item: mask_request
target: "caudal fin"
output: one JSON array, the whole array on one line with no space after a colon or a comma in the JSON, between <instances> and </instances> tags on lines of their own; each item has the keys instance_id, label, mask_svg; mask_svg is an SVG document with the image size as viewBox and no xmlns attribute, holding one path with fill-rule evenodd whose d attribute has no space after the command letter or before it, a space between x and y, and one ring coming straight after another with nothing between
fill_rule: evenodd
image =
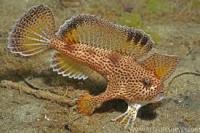
<instances>
[{"instance_id":1,"label":"caudal fin","mask_svg":"<svg viewBox=\"0 0 200 133\"><path fill-rule=\"evenodd\" d=\"M44 51L48 49L49 48L48 46L52 37L54 37L55 29L55 25L54 16L51 10L47 7L43 5L39 5L31 8L18 20L10 33L8 39L8 49L13 53L17 53L23 56L31 56Z\"/></svg>"}]
</instances>

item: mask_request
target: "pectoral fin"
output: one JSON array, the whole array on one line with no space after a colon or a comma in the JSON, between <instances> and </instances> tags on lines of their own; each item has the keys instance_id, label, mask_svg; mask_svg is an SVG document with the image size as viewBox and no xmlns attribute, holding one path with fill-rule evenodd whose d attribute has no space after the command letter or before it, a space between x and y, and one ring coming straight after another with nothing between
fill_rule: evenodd
<instances>
[{"instance_id":1,"label":"pectoral fin","mask_svg":"<svg viewBox=\"0 0 200 133\"><path fill-rule=\"evenodd\" d=\"M128 108L126 112L120 115L114 119L111 120L114 121L119 121L119 123L123 125L125 129L128 129L133 126L134 123L136 119L138 111L142 106L143 105L139 104L128 103Z\"/></svg>"},{"instance_id":2,"label":"pectoral fin","mask_svg":"<svg viewBox=\"0 0 200 133\"><path fill-rule=\"evenodd\" d=\"M91 76L93 75L91 74L97 73L91 69L87 66L83 64L81 64L78 62L77 62L69 57L65 56L65 55L58 52L55 52L53 56L51 62L51 67L54 69L52 70L58 72L56 73L63 75L61 76L66 76L70 78L81 80L81 79L84 80Z\"/></svg>"}]
</instances>

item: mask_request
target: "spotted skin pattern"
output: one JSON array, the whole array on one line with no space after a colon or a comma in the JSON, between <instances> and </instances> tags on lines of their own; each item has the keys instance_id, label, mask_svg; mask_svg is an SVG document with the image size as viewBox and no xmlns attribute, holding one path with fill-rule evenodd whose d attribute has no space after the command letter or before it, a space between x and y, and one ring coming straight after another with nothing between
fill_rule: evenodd
<instances>
[{"instance_id":1,"label":"spotted skin pattern","mask_svg":"<svg viewBox=\"0 0 200 133\"><path fill-rule=\"evenodd\" d=\"M158 96L164 92L163 82L156 74L152 69L148 69L143 64L138 62L137 59L132 56L127 55L114 50L110 50L99 48L92 47L86 44L76 44L71 43L66 44L66 41L60 40L55 38L51 42L50 47L57 50L67 56L72 58L77 61L88 66L93 70L99 73L106 78L107 82L107 87L105 92L99 95L95 96L88 94L82 95L78 101L77 100L79 112L86 115L90 115L94 112L96 108L100 107L104 102L114 99L120 99L125 100L128 104L128 108L126 112L112 121L119 121L126 129L133 125L133 124L136 119L137 113L140 107L148 103L158 101L164 99ZM153 42L146 36L135 37L138 39L137 42L141 42L143 46L147 45L147 42ZM155 97L160 100L154 99ZM129 35L127 41L129 41Z\"/></svg>"},{"instance_id":2,"label":"spotted skin pattern","mask_svg":"<svg viewBox=\"0 0 200 133\"><path fill-rule=\"evenodd\" d=\"M124 55L117 54L113 53L113 51L94 48L88 46L83 44L75 44L69 45L64 42L57 39L53 39L51 43L51 47L76 60L82 63L86 64L92 69L103 75L107 80L108 83L106 91L102 94L98 96L93 97L96 104L100 105L104 102L113 99L122 99L129 102L141 102L149 101L159 93L162 91L161 84L159 80L152 71L147 70L138 63L136 61L134 58ZM149 88L144 87L143 81L145 78L150 79L152 84L157 88ZM116 57L116 59L112 59Z\"/></svg>"},{"instance_id":3,"label":"spotted skin pattern","mask_svg":"<svg viewBox=\"0 0 200 133\"><path fill-rule=\"evenodd\" d=\"M8 48L11 53L18 54L22 56L32 56L50 49L52 49L56 51L51 61L51 68L59 74L75 79L84 80L91 76L93 72L100 74L107 80L107 86L106 91L97 96L93 96L89 94L82 95L77 102L79 112L86 115L90 115L106 101L113 99L120 99L124 100L128 103L128 107L127 111L113 120L118 121L126 128L133 125L137 115L139 108L148 103L155 102L162 100L164 91L163 82L175 70L178 60L177 56L170 56L155 54L142 61L138 61L138 59L148 53L151 49L154 43L148 34L141 30L135 29L129 27L117 25L95 16L91 15L80 15L73 17L65 22L59 29L57 33L55 33L55 22L53 12L46 6L40 5L33 7L22 16L16 23L9 35L8 40Z\"/></svg>"}]
</instances>

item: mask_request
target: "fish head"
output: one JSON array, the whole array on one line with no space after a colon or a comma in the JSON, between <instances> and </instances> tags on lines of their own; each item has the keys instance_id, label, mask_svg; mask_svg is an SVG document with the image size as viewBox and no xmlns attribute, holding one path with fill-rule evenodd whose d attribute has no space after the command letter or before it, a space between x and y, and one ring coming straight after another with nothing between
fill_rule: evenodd
<instances>
[{"instance_id":1,"label":"fish head","mask_svg":"<svg viewBox=\"0 0 200 133\"><path fill-rule=\"evenodd\" d=\"M139 91L140 95L140 99L144 101L150 101L155 97L161 93L164 93L164 86L162 80L161 80L154 75L153 73L148 73L150 74L145 74L145 76L141 76L137 82L137 86L135 87L139 87L136 89Z\"/></svg>"},{"instance_id":2,"label":"fish head","mask_svg":"<svg viewBox=\"0 0 200 133\"><path fill-rule=\"evenodd\" d=\"M179 61L179 59L177 56L165 55L158 54L154 54L142 62L142 65L146 72L142 78L141 82L142 82L144 88L143 90L145 93L144 99L148 101L159 101L163 99L164 92L165 92L164 86L163 82L169 78L169 77L175 70Z\"/></svg>"}]
</instances>

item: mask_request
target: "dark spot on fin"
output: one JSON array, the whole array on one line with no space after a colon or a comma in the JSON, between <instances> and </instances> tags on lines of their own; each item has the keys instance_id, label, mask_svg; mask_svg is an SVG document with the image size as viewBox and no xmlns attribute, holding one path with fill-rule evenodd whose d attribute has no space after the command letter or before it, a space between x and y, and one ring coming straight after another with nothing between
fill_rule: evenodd
<instances>
[{"instance_id":1,"label":"dark spot on fin","mask_svg":"<svg viewBox=\"0 0 200 133\"><path fill-rule=\"evenodd\" d=\"M141 41L141 45L146 45L148 40L149 40L148 36L144 36Z\"/></svg>"},{"instance_id":2,"label":"dark spot on fin","mask_svg":"<svg viewBox=\"0 0 200 133\"><path fill-rule=\"evenodd\" d=\"M127 42L131 41L134 36L135 33L134 30L128 30L128 33Z\"/></svg>"},{"instance_id":3,"label":"dark spot on fin","mask_svg":"<svg viewBox=\"0 0 200 133\"><path fill-rule=\"evenodd\" d=\"M70 23L68 28L71 29L76 29L78 25L78 23L79 22L75 21L71 23Z\"/></svg>"},{"instance_id":4,"label":"dark spot on fin","mask_svg":"<svg viewBox=\"0 0 200 133\"><path fill-rule=\"evenodd\" d=\"M149 35L146 43L145 46L147 50L148 50L152 49L153 45L154 42L149 38ZM141 43L142 43L142 42L141 41Z\"/></svg>"},{"instance_id":5,"label":"dark spot on fin","mask_svg":"<svg viewBox=\"0 0 200 133\"><path fill-rule=\"evenodd\" d=\"M139 57L142 57L145 53L149 52L151 47L148 46L152 44L154 44L153 43L149 35L144 32L143 30L131 28L132 27L123 26L116 24L115 24L96 16L85 14L80 14L82 15L75 16L68 20L62 25L57 33L58 36L63 39L66 40L72 44L78 44L83 43L89 46L91 46L91 48L100 48L102 49L114 51L119 53L123 55L127 55L136 58L134 59L139 59ZM116 64L117 60L111 56L111 59L114 64Z\"/></svg>"},{"instance_id":6,"label":"dark spot on fin","mask_svg":"<svg viewBox=\"0 0 200 133\"><path fill-rule=\"evenodd\" d=\"M64 33L70 32L71 30L75 29L82 24L83 24L83 23L85 20L86 19L82 16L76 16L78 17L73 17L69 20L71 21L67 21L67 24L62 27L61 26L61 31ZM62 38L64 35L65 34L61 34Z\"/></svg>"},{"instance_id":7,"label":"dark spot on fin","mask_svg":"<svg viewBox=\"0 0 200 133\"><path fill-rule=\"evenodd\" d=\"M77 29L76 28L84 23L96 23L94 22L98 23L99 19L98 21L98 18L93 16L94 17L92 17L88 15L79 15L72 17L66 26L63 30L65 30L69 31L73 29Z\"/></svg>"},{"instance_id":8,"label":"dark spot on fin","mask_svg":"<svg viewBox=\"0 0 200 133\"><path fill-rule=\"evenodd\" d=\"M142 37L142 33L141 33L138 31L135 32L134 41L136 45L140 40Z\"/></svg>"}]
</instances>

